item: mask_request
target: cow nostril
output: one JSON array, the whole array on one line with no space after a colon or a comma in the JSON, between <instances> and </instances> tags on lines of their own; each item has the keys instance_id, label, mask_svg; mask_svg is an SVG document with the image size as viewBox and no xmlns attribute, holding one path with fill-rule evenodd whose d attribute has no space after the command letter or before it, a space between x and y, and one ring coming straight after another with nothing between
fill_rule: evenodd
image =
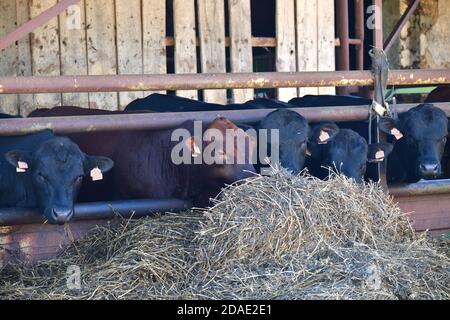
<instances>
[{"instance_id":1,"label":"cow nostril","mask_svg":"<svg viewBox=\"0 0 450 320\"><path fill-rule=\"evenodd\" d=\"M429 175L431 174L435 175L435 174L439 173L440 167L440 165L435 163L428 163L430 164L424 163L426 164L420 164L420 170L423 174L427 174Z\"/></svg>"},{"instance_id":2,"label":"cow nostril","mask_svg":"<svg viewBox=\"0 0 450 320\"><path fill-rule=\"evenodd\" d=\"M73 211L71 208L61 207L54 207L52 210L52 214L55 220L60 223L64 223L69 221L73 215Z\"/></svg>"}]
</instances>

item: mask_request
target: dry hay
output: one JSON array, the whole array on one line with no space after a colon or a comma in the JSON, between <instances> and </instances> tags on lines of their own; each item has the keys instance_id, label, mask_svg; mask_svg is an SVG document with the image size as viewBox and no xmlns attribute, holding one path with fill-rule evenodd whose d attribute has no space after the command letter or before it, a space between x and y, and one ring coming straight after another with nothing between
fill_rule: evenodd
<instances>
[{"instance_id":1,"label":"dry hay","mask_svg":"<svg viewBox=\"0 0 450 320\"><path fill-rule=\"evenodd\" d=\"M175 299L179 297L179 288L187 276L186 271L192 263L191 256L194 231L199 225L200 215L177 215L169 214L167 215L137 220L121 220L105 226L98 226L85 238L75 241L59 258L39 263L35 266L23 265L6 266L0 274L0 298L15 299L142 299L148 298L157 299ZM82 279L81 290L67 290L67 271L69 266L80 266Z\"/></svg>"},{"instance_id":2,"label":"dry hay","mask_svg":"<svg viewBox=\"0 0 450 320\"><path fill-rule=\"evenodd\" d=\"M59 258L33 266L9 266L0 273L0 298L28 298L61 299L75 298L94 299L116 298L127 299L323 299L450 299L450 265L448 246L438 246L423 234L416 234L407 219L393 201L375 184L357 185L351 180L337 175L325 182L305 174L294 177L282 171L270 177L257 176L225 189L211 209L175 215L171 214L134 221L124 221L105 227L99 227L88 237L75 243ZM66 289L66 271L68 265L80 265L82 274L82 290Z\"/></svg>"}]
</instances>

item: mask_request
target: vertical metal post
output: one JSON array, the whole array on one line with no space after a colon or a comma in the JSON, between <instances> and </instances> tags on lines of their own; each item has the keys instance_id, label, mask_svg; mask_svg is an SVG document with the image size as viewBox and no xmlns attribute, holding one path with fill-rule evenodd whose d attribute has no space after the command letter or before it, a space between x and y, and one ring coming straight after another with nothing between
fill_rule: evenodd
<instances>
[{"instance_id":1,"label":"vertical metal post","mask_svg":"<svg viewBox=\"0 0 450 320\"><path fill-rule=\"evenodd\" d=\"M339 70L350 70L350 64L349 57L350 59L349 28L348 2L349 0L336 0L336 12L337 16L336 25L337 35L340 41L340 45L338 48L337 62ZM345 95L349 93L349 87L341 87L336 89L339 95Z\"/></svg>"},{"instance_id":2,"label":"vertical metal post","mask_svg":"<svg viewBox=\"0 0 450 320\"><path fill-rule=\"evenodd\" d=\"M365 35L364 8L364 0L355 0L355 37L360 40L360 44L356 46L356 70L364 70L364 43L365 45L364 39Z\"/></svg>"},{"instance_id":3,"label":"vertical metal post","mask_svg":"<svg viewBox=\"0 0 450 320\"><path fill-rule=\"evenodd\" d=\"M375 5L375 27L373 37L373 43L374 47L378 48L383 49L383 22L382 18L383 16L382 12L383 8L382 4L382 0L373 0L373 4ZM388 191L386 173L387 164L387 160L386 160L378 164L379 181L380 185L384 188L387 193ZM386 134L380 131L378 126L379 118L377 116L377 137L376 142L384 142L387 140Z\"/></svg>"},{"instance_id":4,"label":"vertical metal post","mask_svg":"<svg viewBox=\"0 0 450 320\"><path fill-rule=\"evenodd\" d=\"M365 18L364 5L364 0L355 0L355 37L360 40L360 44L356 46L356 70L364 70L364 60L365 38L365 21L364 16ZM364 96L366 87L358 87L357 90L360 96Z\"/></svg>"}]
</instances>

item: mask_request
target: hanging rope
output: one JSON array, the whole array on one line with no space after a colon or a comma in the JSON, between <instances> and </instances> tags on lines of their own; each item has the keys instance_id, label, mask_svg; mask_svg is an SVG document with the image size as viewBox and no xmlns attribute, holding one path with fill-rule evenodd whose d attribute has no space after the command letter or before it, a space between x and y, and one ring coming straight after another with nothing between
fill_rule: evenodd
<instances>
[{"instance_id":1,"label":"hanging rope","mask_svg":"<svg viewBox=\"0 0 450 320\"><path fill-rule=\"evenodd\" d=\"M372 72L374 79L374 94L372 104L369 108L369 144L372 144L372 126L373 116L392 116L394 115L389 106L387 100L393 99L395 107L396 102L395 99L395 89L390 97L387 97L387 84L390 73L389 62L386 54L383 49L373 47L369 52L372 62Z\"/></svg>"}]
</instances>

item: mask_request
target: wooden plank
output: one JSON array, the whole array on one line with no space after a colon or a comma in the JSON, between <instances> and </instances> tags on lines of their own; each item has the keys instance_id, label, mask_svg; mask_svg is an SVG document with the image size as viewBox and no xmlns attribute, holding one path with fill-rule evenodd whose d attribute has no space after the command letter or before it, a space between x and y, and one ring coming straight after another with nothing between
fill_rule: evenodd
<instances>
[{"instance_id":1,"label":"wooden plank","mask_svg":"<svg viewBox=\"0 0 450 320\"><path fill-rule=\"evenodd\" d=\"M433 195L429 195L405 197L396 197L395 199L404 213L408 213L410 218L414 221L413 227L418 231L429 230L437 230L450 229L450 214L448 209L450 205L450 200L447 194L437 194Z\"/></svg>"},{"instance_id":2,"label":"wooden plank","mask_svg":"<svg viewBox=\"0 0 450 320\"><path fill-rule=\"evenodd\" d=\"M114 6L114 0L86 0L87 45L88 67L88 73L91 75L115 75L117 70L116 63L115 19ZM117 93L89 93L89 108L113 110L118 110L118 104Z\"/></svg>"},{"instance_id":3,"label":"wooden plank","mask_svg":"<svg viewBox=\"0 0 450 320\"><path fill-rule=\"evenodd\" d=\"M276 36L277 40L276 57L276 70L280 72L287 72L296 71L296 56L295 17L295 4L294 0L276 0ZM297 88L281 88L277 90L278 92L278 99L282 101L287 101L297 96Z\"/></svg>"},{"instance_id":4,"label":"wooden plank","mask_svg":"<svg viewBox=\"0 0 450 320\"><path fill-rule=\"evenodd\" d=\"M296 19L297 41L297 71L317 71L318 67L318 57L317 53L318 49L317 23L317 0L297 0L296 7ZM315 87L307 88L299 88L299 96L303 96L309 94L314 95L318 95L318 88Z\"/></svg>"},{"instance_id":5,"label":"wooden plank","mask_svg":"<svg viewBox=\"0 0 450 320\"><path fill-rule=\"evenodd\" d=\"M228 3L229 8L230 26L230 37L231 41L230 45L231 61L231 72L253 72L252 42L251 27L251 13L250 0L230 0ZM241 103L253 99L254 91L253 89L244 89L240 90L233 90L233 99L235 103Z\"/></svg>"},{"instance_id":6,"label":"wooden plank","mask_svg":"<svg viewBox=\"0 0 450 320\"><path fill-rule=\"evenodd\" d=\"M335 71L335 32L334 9L334 0L317 0L318 30L318 71ZM333 95L337 93L335 87L321 87L319 90L319 94L329 94Z\"/></svg>"},{"instance_id":7,"label":"wooden plank","mask_svg":"<svg viewBox=\"0 0 450 320\"><path fill-rule=\"evenodd\" d=\"M67 225L63 226L44 224L34 224L0 227L0 246L10 250L10 252L26 253L29 256L23 256L27 262L33 263L38 261L50 259L55 257L64 250L64 248L74 240L79 239L85 236L97 225L105 225L109 220L87 220L85 221L74 221ZM8 251L0 249L0 267L8 262L14 262L14 257Z\"/></svg>"},{"instance_id":8,"label":"wooden plank","mask_svg":"<svg viewBox=\"0 0 450 320\"><path fill-rule=\"evenodd\" d=\"M174 40L175 73L197 73L196 29L195 14L195 4L194 0L173 0ZM197 99L198 95L196 90L187 90L185 91L177 91L177 95L192 99Z\"/></svg>"},{"instance_id":9,"label":"wooden plank","mask_svg":"<svg viewBox=\"0 0 450 320\"><path fill-rule=\"evenodd\" d=\"M85 4L84 0L81 0L78 4L72 5L59 16L60 32L61 67L61 75L87 75L87 63L86 40L86 35ZM89 106L88 93L68 93L62 95L63 105L87 107Z\"/></svg>"},{"instance_id":10,"label":"wooden plank","mask_svg":"<svg viewBox=\"0 0 450 320\"><path fill-rule=\"evenodd\" d=\"M116 0L116 22L117 34L118 74L142 74L143 70L142 37L141 4L141 0ZM143 91L138 91L132 92L119 92L119 109L123 110L131 101L143 97ZM142 3L149 4L149 0Z\"/></svg>"},{"instance_id":11,"label":"wooden plank","mask_svg":"<svg viewBox=\"0 0 450 320\"><path fill-rule=\"evenodd\" d=\"M0 37L14 30L16 23L16 5L15 0L2 0L0 3ZM16 76L16 64L18 52L16 45L12 45L0 51L0 76ZM18 95L14 94L1 94L1 87L0 89L0 112L11 114L18 114Z\"/></svg>"},{"instance_id":12,"label":"wooden plank","mask_svg":"<svg viewBox=\"0 0 450 320\"><path fill-rule=\"evenodd\" d=\"M55 17L46 24L38 28L31 33L31 46L32 68L33 75L38 76L60 76L60 61L59 42L58 21L58 17ZM61 94L57 93L52 94L38 94L34 95L34 108L39 108L52 107L57 105L61 105ZM38 1L30 1L30 17L33 18L57 3L57 0L42 0Z\"/></svg>"},{"instance_id":13,"label":"wooden plank","mask_svg":"<svg viewBox=\"0 0 450 320\"><path fill-rule=\"evenodd\" d=\"M166 42L166 0L148 0L142 2L143 19L142 23L143 27L143 69L145 74L167 74ZM145 96L151 93L153 92L145 92ZM158 93L165 93L165 91L161 91Z\"/></svg>"},{"instance_id":14,"label":"wooden plank","mask_svg":"<svg viewBox=\"0 0 450 320\"><path fill-rule=\"evenodd\" d=\"M31 44L30 35L27 35L18 41L17 50L18 50L17 73L18 76L31 76L32 74ZM28 4L28 0L16 0L16 14L17 26L21 25L30 19L30 9ZM34 108L34 102L32 94L18 94L19 104L19 113L23 116L27 116Z\"/></svg>"},{"instance_id":15,"label":"wooden plank","mask_svg":"<svg viewBox=\"0 0 450 320\"><path fill-rule=\"evenodd\" d=\"M271 47L275 48L276 46L276 38L274 37L252 37L251 39L252 47ZM175 42L174 38L172 37L166 37L165 42L166 46L171 47L169 46L174 46ZM230 37L225 37L225 45L226 47L230 47L230 43L231 43ZM196 42L196 46L200 46L200 41L197 37ZM336 39L336 43L339 43L338 39Z\"/></svg>"},{"instance_id":16,"label":"wooden plank","mask_svg":"<svg viewBox=\"0 0 450 320\"><path fill-rule=\"evenodd\" d=\"M199 29L201 61L201 68L203 73L226 73L225 46L225 25L224 0L197 0L198 9ZM208 102L225 104L227 103L226 90L204 90L204 101Z\"/></svg>"}]
</instances>

